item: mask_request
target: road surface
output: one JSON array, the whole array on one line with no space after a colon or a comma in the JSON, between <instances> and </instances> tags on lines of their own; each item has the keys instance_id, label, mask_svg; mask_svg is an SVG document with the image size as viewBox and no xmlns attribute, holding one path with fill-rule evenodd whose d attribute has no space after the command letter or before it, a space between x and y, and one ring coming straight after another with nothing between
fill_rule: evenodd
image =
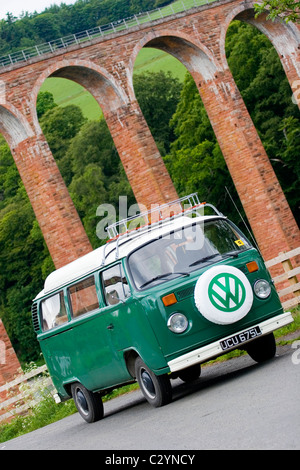
<instances>
[{"instance_id":1,"label":"road surface","mask_svg":"<svg viewBox=\"0 0 300 470\"><path fill-rule=\"evenodd\" d=\"M192 384L186 385L178 379L172 382L174 399L172 403L162 408L154 409L144 399L139 390L112 400L104 404L105 416L103 420L92 424L86 424L77 413L60 421L15 439L0 444L1 450L105 450L110 457L116 459L118 450L126 450L129 456L131 450L150 450L166 459L169 454L163 451L169 450L175 454L179 450L184 451L190 459L194 450L213 449L300 449L300 341L296 344L277 347L277 357L264 364L256 364L248 355L233 359L226 362L203 367L201 378ZM127 463L136 468L134 461Z\"/></svg>"}]
</instances>

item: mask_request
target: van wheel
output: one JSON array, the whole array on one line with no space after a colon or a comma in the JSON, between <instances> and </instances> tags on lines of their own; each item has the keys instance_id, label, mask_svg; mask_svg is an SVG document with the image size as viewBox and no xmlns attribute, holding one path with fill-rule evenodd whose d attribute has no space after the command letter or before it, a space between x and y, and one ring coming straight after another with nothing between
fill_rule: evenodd
<instances>
[{"instance_id":1,"label":"van wheel","mask_svg":"<svg viewBox=\"0 0 300 470\"><path fill-rule=\"evenodd\" d=\"M196 380L200 377L201 373L201 368L200 364L196 364L182 370L178 373L178 377L183 381L188 383Z\"/></svg>"},{"instance_id":2,"label":"van wheel","mask_svg":"<svg viewBox=\"0 0 300 470\"><path fill-rule=\"evenodd\" d=\"M81 416L86 422L91 423L95 422L103 418L104 413L102 399L99 395L88 390L80 383L74 383L71 387L71 391L76 407L78 411Z\"/></svg>"},{"instance_id":3,"label":"van wheel","mask_svg":"<svg viewBox=\"0 0 300 470\"><path fill-rule=\"evenodd\" d=\"M157 376L146 366L140 357L137 357L135 364L135 369L136 377L143 395L150 404L155 407L160 407L167 404L171 402L172 398L172 390L169 378L167 374L163 375Z\"/></svg>"},{"instance_id":4,"label":"van wheel","mask_svg":"<svg viewBox=\"0 0 300 470\"><path fill-rule=\"evenodd\" d=\"M273 332L264 336L262 336L252 341L246 346L246 350L252 359L259 363L271 359L275 356L276 352L276 343L275 338Z\"/></svg>"}]
</instances>

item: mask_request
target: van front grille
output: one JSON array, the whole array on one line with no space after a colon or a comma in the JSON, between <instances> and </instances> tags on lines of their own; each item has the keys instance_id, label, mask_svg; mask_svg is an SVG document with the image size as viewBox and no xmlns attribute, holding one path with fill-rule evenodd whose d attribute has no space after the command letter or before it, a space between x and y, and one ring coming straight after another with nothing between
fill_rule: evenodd
<instances>
[{"instance_id":1,"label":"van front grille","mask_svg":"<svg viewBox=\"0 0 300 470\"><path fill-rule=\"evenodd\" d=\"M194 292L194 285L192 286L190 286L177 292L176 293L176 297L178 301L180 301L184 299L192 296Z\"/></svg>"}]
</instances>

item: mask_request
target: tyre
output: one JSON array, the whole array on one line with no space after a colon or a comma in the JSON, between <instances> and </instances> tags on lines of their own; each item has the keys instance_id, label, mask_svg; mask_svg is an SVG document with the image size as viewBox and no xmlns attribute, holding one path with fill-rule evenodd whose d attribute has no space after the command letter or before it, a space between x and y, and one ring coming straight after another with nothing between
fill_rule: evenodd
<instances>
[{"instance_id":1,"label":"tyre","mask_svg":"<svg viewBox=\"0 0 300 470\"><path fill-rule=\"evenodd\" d=\"M135 368L136 378L139 384L141 390L144 396L149 403L154 407L160 407L167 404L171 402L172 398L172 390L169 378L167 374L163 375L157 376L146 366L140 357L137 357L135 364Z\"/></svg>"},{"instance_id":2,"label":"tyre","mask_svg":"<svg viewBox=\"0 0 300 470\"><path fill-rule=\"evenodd\" d=\"M273 332L264 336L262 336L252 341L247 345L246 350L252 359L259 363L266 361L273 358L276 353L276 343L275 338Z\"/></svg>"},{"instance_id":3,"label":"tyre","mask_svg":"<svg viewBox=\"0 0 300 470\"><path fill-rule=\"evenodd\" d=\"M102 399L99 395L88 390L80 383L74 383L71 387L71 391L76 407L78 411L81 416L86 422L91 423L95 422L103 418L104 413Z\"/></svg>"},{"instance_id":4,"label":"tyre","mask_svg":"<svg viewBox=\"0 0 300 470\"><path fill-rule=\"evenodd\" d=\"M200 364L196 364L182 370L178 373L178 377L183 381L188 383L196 380L200 377L201 373L201 368Z\"/></svg>"}]
</instances>

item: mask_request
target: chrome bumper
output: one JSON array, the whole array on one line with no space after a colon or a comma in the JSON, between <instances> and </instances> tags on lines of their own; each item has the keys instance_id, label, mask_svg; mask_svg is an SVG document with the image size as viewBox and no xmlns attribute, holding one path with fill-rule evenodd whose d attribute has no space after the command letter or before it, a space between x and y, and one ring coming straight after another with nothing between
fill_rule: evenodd
<instances>
[{"instance_id":1,"label":"chrome bumper","mask_svg":"<svg viewBox=\"0 0 300 470\"><path fill-rule=\"evenodd\" d=\"M168 362L169 367L171 372L175 372L186 368L194 364L206 362L206 361L225 353L222 349L220 343L233 336L232 334L210 344L192 351ZM247 329L257 326L261 329L262 335L265 335L294 321L290 312L285 312L285 313L253 325ZM243 333L244 329L235 333L236 335ZM235 349L235 345L234 347L227 349L226 352ZM250 341L246 341L241 344L245 344Z\"/></svg>"}]
</instances>

